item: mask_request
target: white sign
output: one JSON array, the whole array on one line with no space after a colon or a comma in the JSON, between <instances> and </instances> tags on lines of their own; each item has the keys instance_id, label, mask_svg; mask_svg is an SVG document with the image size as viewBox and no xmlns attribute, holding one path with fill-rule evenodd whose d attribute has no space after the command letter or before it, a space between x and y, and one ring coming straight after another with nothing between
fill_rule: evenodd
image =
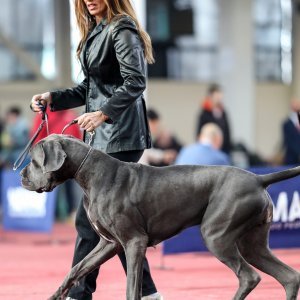
<instances>
[{"instance_id":1,"label":"white sign","mask_svg":"<svg viewBox=\"0 0 300 300\"><path fill-rule=\"evenodd\" d=\"M298 191L294 191L290 207L288 204L289 203L288 199L288 195L287 192L281 192L278 196L277 204L273 206L273 222L292 222L298 219L300 219L300 200L299 193Z\"/></svg>"},{"instance_id":2,"label":"white sign","mask_svg":"<svg viewBox=\"0 0 300 300\"><path fill-rule=\"evenodd\" d=\"M46 207L47 193L38 193L27 190L21 187L9 187L7 191L8 214L10 217L21 218L44 218L46 215Z\"/></svg>"}]
</instances>

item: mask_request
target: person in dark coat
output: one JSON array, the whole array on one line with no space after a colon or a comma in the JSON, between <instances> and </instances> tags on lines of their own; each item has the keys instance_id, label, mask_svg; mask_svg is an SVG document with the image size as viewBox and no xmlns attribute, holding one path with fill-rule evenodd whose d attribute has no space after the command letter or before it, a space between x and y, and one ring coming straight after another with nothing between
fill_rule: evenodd
<instances>
[{"instance_id":1,"label":"person in dark coat","mask_svg":"<svg viewBox=\"0 0 300 300\"><path fill-rule=\"evenodd\" d=\"M85 105L86 113L77 118L79 126L87 132L95 130L96 134L91 146L103 151L115 158L128 162L137 162L141 156L144 150L151 147L151 140L147 118L143 93L146 87L146 63L154 63L151 41L148 35L140 26L129 0L75 0L75 10L77 21L81 34L81 39L77 51L85 78L80 84L72 88L49 92L33 96L31 106L34 111L40 111L37 101L47 102L53 112ZM99 237L92 228L88 220L81 200L77 213L76 227L78 233L73 262L74 266L85 257L99 242ZM69 294L69 299L90 300L96 288L96 280L99 270L97 269L81 280L79 285L72 288ZM157 291L151 276L147 260L144 260L142 299L149 299L158 300L162 298ZM126 263L125 254L123 253L119 256L126 272ZM84 141L88 142L88 134L84 134Z\"/></svg>"},{"instance_id":2,"label":"person in dark coat","mask_svg":"<svg viewBox=\"0 0 300 300\"><path fill-rule=\"evenodd\" d=\"M225 111L223 103L223 95L221 87L217 84L212 84L208 90L207 96L204 100L202 104L201 110L199 114L197 125L196 134L198 136L203 126L208 123L214 123L220 127L222 131L224 140L223 145L221 150L228 154L230 153L231 147L231 139L230 128L226 112Z\"/></svg>"},{"instance_id":3,"label":"person in dark coat","mask_svg":"<svg viewBox=\"0 0 300 300\"><path fill-rule=\"evenodd\" d=\"M297 113L300 109L300 102L295 100L291 104L291 112L289 116L282 125L284 153L284 163L289 165L296 164L300 164L300 126Z\"/></svg>"}]
</instances>

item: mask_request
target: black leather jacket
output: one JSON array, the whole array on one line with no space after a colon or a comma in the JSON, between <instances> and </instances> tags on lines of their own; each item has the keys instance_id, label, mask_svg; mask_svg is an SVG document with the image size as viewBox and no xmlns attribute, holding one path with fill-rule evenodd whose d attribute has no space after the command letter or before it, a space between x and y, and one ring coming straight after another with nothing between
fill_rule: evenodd
<instances>
[{"instance_id":1,"label":"black leather jacket","mask_svg":"<svg viewBox=\"0 0 300 300\"><path fill-rule=\"evenodd\" d=\"M141 150L151 147L151 139L146 114L145 102L143 97L143 93L146 83L146 64L141 40L136 29L136 25L130 17L126 16L122 16L107 24L106 19L97 25L90 34L82 50L80 59L85 78L79 85L73 88L55 91L51 92L52 99L51 110L54 111L67 109L77 107L86 104L86 112L92 112L100 110L110 119L96 129L96 133L93 144L94 148L101 150L107 153L112 153L131 150ZM85 135L86 143L89 135Z\"/></svg>"}]
</instances>

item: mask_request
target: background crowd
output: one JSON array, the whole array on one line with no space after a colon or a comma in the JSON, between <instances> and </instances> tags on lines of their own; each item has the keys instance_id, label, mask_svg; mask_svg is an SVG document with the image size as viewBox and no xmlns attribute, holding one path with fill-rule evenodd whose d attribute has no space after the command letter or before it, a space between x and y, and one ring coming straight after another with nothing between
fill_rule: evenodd
<instances>
[{"instance_id":1,"label":"background crowd","mask_svg":"<svg viewBox=\"0 0 300 300\"><path fill-rule=\"evenodd\" d=\"M300 163L300 126L297 113L300 109L300 101L293 99L291 103L291 111L282 125L282 141L277 154L273 157L262 157L258 154L250 151L244 144L232 140L230 121L226 113L226 98L223 94L222 87L214 83L209 86L206 95L199 99L199 106L194 109L199 111L195 124L195 142L185 146L177 137L173 129L168 127L160 113L159 109L155 109L148 104L147 115L152 138L152 148L145 151L139 163L160 167L181 164L206 165L232 165L246 169L258 166L291 165L296 165ZM33 119L29 120L24 117L20 108L12 105L5 113L0 123L0 163L1 169L12 169L13 164L32 136L36 131L41 121L40 115L33 115ZM80 189L75 182L69 180L59 188L56 215L58 219L65 220L72 219L81 195ZM48 111L49 123L49 133L60 133L65 125L75 118L79 114L71 109L66 111L52 112ZM77 126L71 126L66 133L80 139L82 138L82 133ZM47 136L46 127L44 127L36 142ZM28 158L24 163L28 163Z\"/></svg>"}]
</instances>

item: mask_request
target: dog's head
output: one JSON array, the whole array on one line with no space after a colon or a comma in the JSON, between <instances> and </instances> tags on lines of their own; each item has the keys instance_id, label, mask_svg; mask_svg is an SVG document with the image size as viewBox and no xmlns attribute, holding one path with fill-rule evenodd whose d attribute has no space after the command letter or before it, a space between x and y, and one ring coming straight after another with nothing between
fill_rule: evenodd
<instances>
[{"instance_id":1,"label":"dog's head","mask_svg":"<svg viewBox=\"0 0 300 300\"><path fill-rule=\"evenodd\" d=\"M58 139L47 138L42 140L33 147L30 152L31 154L31 161L20 173L22 180L22 186L27 189L33 191L40 192L47 192L52 191L55 187L63 182L68 179L68 176L63 174L62 169L67 157L67 155Z\"/></svg>"}]
</instances>

